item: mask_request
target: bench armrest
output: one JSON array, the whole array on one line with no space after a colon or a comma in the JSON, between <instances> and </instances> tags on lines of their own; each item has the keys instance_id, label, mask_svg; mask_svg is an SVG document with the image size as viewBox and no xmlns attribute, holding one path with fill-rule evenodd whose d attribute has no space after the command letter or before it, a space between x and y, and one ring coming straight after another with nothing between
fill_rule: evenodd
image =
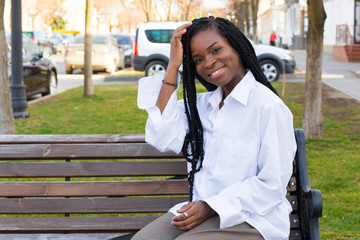
<instances>
[{"instance_id":1,"label":"bench armrest","mask_svg":"<svg viewBox=\"0 0 360 240\"><path fill-rule=\"evenodd\" d=\"M297 185L299 208L299 213L301 217L302 221L300 222L302 235L304 239L320 240L320 237L318 220L322 215L322 199L321 192L315 189L311 189L309 181L306 158L305 137L304 131L301 129L296 129L295 134L297 145L297 154L296 159L297 171Z\"/></svg>"}]
</instances>

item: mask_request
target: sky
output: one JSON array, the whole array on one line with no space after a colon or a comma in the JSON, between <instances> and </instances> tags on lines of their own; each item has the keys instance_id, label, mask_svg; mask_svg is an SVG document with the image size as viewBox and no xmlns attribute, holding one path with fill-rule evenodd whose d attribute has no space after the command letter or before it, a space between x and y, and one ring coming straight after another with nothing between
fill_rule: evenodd
<instances>
[{"instance_id":1,"label":"sky","mask_svg":"<svg viewBox=\"0 0 360 240\"><path fill-rule=\"evenodd\" d=\"M226 6L226 0L203 0L203 6L207 8L225 8Z\"/></svg>"}]
</instances>

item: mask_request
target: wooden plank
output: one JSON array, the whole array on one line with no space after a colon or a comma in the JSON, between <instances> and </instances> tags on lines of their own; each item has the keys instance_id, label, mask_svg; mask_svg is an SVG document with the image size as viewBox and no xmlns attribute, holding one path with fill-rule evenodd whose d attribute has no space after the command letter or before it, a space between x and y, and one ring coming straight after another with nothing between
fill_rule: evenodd
<instances>
[{"instance_id":1,"label":"wooden plank","mask_svg":"<svg viewBox=\"0 0 360 240\"><path fill-rule=\"evenodd\" d=\"M78 232L82 233L93 232L129 232L138 230L157 218L156 216L128 216L124 217L48 217L28 218L24 217L4 218L0 218L0 233L50 233L48 232L57 233L74 233Z\"/></svg>"},{"instance_id":2,"label":"wooden plank","mask_svg":"<svg viewBox=\"0 0 360 240\"><path fill-rule=\"evenodd\" d=\"M185 195L189 192L187 180L160 180L156 181L101 181L93 182L95 181L83 182L0 182L0 197L58 197L67 196L71 197L94 196L133 196L156 195L174 195L178 194Z\"/></svg>"},{"instance_id":3,"label":"wooden plank","mask_svg":"<svg viewBox=\"0 0 360 240\"><path fill-rule=\"evenodd\" d=\"M290 233L289 239L292 240L300 240L302 239L301 235L301 231L299 230L291 230Z\"/></svg>"},{"instance_id":4,"label":"wooden plank","mask_svg":"<svg viewBox=\"0 0 360 240\"><path fill-rule=\"evenodd\" d=\"M23 177L110 177L143 176L167 176L180 175L187 176L187 170L186 161L134 161L128 162L118 161L116 162L71 162L67 163L63 162L33 162L29 163L19 162L4 162L0 163L0 177L6 178Z\"/></svg>"},{"instance_id":5,"label":"wooden plank","mask_svg":"<svg viewBox=\"0 0 360 240\"><path fill-rule=\"evenodd\" d=\"M146 159L157 158L184 158L180 155L177 155L172 152L168 152L162 153L157 150L148 144L144 143L107 143L105 144L24 144L0 145L0 160L10 160L53 159L121 159L142 158Z\"/></svg>"},{"instance_id":6,"label":"wooden plank","mask_svg":"<svg viewBox=\"0 0 360 240\"><path fill-rule=\"evenodd\" d=\"M145 139L144 134L57 134L51 135L42 134L38 135L0 135L0 144L18 144L41 143L49 144L52 143L144 143Z\"/></svg>"},{"instance_id":7,"label":"wooden plank","mask_svg":"<svg viewBox=\"0 0 360 240\"><path fill-rule=\"evenodd\" d=\"M120 235L121 236L126 235L126 233L87 233L83 234L79 233L65 234L58 233L52 234L51 233L45 234L44 233L40 234L20 234L14 233L12 234L0 234L0 239L3 240L109 240L117 238L119 240Z\"/></svg>"},{"instance_id":8,"label":"wooden plank","mask_svg":"<svg viewBox=\"0 0 360 240\"><path fill-rule=\"evenodd\" d=\"M55 198L43 199L30 199L22 198L0 199L0 214L49 214L72 213L82 214L95 213L165 213L176 204L187 201L189 197L155 197L133 198L112 197L110 198L67 198L59 199Z\"/></svg>"},{"instance_id":9,"label":"wooden plank","mask_svg":"<svg viewBox=\"0 0 360 240\"><path fill-rule=\"evenodd\" d=\"M297 214L291 214L290 217L290 228L293 229L299 229L300 227L299 215Z\"/></svg>"},{"instance_id":10,"label":"wooden plank","mask_svg":"<svg viewBox=\"0 0 360 240\"><path fill-rule=\"evenodd\" d=\"M158 217L154 216L133 216L129 217L66 217L50 217L28 218L24 217L10 218L0 218L0 233L29 233L52 232L54 233L59 232L115 232L113 231L124 232L135 231L140 229L148 223Z\"/></svg>"},{"instance_id":11,"label":"wooden plank","mask_svg":"<svg viewBox=\"0 0 360 240\"><path fill-rule=\"evenodd\" d=\"M288 196L286 197L290 203L292 207L293 211L298 211L298 203L297 196L295 195L290 195L292 196Z\"/></svg>"}]
</instances>

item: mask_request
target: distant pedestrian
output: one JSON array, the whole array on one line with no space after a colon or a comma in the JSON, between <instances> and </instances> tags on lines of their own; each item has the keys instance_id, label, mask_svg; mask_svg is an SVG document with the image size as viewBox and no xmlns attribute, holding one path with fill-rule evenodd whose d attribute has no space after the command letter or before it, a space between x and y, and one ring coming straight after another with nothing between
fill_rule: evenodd
<instances>
[{"instance_id":1,"label":"distant pedestrian","mask_svg":"<svg viewBox=\"0 0 360 240\"><path fill-rule=\"evenodd\" d=\"M274 31L272 31L272 34L270 36L270 45L272 46L276 46L276 45L275 41L277 37Z\"/></svg>"}]
</instances>

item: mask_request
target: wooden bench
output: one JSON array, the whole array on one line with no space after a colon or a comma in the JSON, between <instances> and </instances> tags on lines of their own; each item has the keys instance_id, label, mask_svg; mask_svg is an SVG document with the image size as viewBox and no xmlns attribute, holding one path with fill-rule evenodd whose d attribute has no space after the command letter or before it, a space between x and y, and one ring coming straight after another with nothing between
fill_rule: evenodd
<instances>
[{"instance_id":1,"label":"wooden bench","mask_svg":"<svg viewBox=\"0 0 360 240\"><path fill-rule=\"evenodd\" d=\"M186 162L182 157L171 152L161 153L144 142L144 135L0 135L0 215L0 239L111 239L130 239L131 234L122 234L136 231L165 212L174 204L188 200L188 184L186 178ZM298 148L294 166L294 173L289 183L287 197L292 206L290 239L319 239L318 219L322 213L322 200L320 191L310 189L306 163L304 134L302 130L296 130L296 137Z\"/></svg>"}]
</instances>

